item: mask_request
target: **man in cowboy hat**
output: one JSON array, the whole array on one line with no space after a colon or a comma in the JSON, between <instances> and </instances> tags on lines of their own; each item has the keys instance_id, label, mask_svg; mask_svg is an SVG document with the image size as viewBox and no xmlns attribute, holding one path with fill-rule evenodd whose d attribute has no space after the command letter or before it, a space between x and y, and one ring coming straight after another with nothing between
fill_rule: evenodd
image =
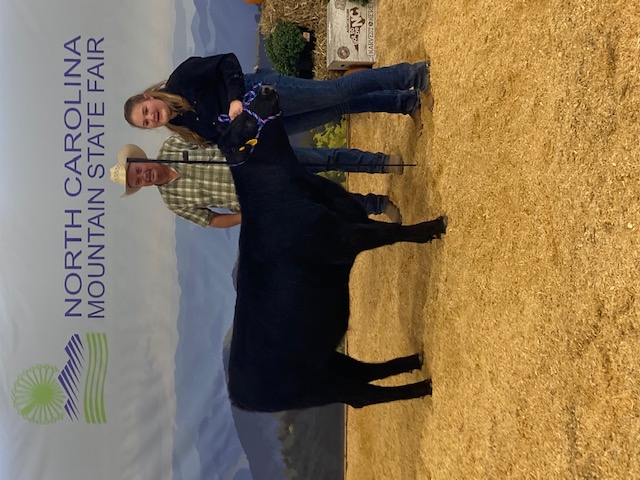
<instances>
[{"instance_id":1,"label":"man in cowboy hat","mask_svg":"<svg viewBox=\"0 0 640 480\"><path fill-rule=\"evenodd\" d=\"M158 189L164 202L171 211L184 218L203 227L227 228L237 225L241 222L240 206L236 194L230 168L226 165L222 152L214 145L203 148L185 141L178 135L174 135L165 140L158 155L158 160L145 162L147 157L144 151L136 145L129 144L122 147L118 153L118 163L110 169L110 177L112 181L124 186L122 197L130 196L144 187L155 185ZM385 213L393 222L401 223L400 211L386 196L373 194L364 195L354 194L369 214ZM388 167L383 163L379 169L381 173L401 172L401 168L392 168L402 163L400 158L394 155L385 157ZM231 213L212 212L211 208L228 209ZM315 173L323 168L308 168ZM335 170L341 170L338 163L333 166ZM310 151L319 149L306 149Z\"/></svg>"}]
</instances>

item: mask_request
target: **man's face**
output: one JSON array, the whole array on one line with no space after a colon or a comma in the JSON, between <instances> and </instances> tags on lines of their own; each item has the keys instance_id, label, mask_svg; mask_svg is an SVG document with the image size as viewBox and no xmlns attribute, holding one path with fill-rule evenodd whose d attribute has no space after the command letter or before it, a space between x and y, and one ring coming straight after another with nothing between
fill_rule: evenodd
<instances>
[{"instance_id":1,"label":"man's face","mask_svg":"<svg viewBox=\"0 0 640 480\"><path fill-rule=\"evenodd\" d=\"M130 163L127 172L127 184L131 187L142 187L154 185L162 185L166 183L170 180L170 169L163 164L151 162L133 162L135 163Z\"/></svg>"}]
</instances>

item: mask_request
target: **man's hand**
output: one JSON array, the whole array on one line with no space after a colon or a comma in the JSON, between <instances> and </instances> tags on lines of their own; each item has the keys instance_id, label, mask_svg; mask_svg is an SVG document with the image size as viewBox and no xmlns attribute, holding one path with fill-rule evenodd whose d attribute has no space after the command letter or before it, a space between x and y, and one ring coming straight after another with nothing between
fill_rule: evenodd
<instances>
[{"instance_id":1,"label":"man's hand","mask_svg":"<svg viewBox=\"0 0 640 480\"><path fill-rule=\"evenodd\" d=\"M243 110L243 105L241 101L239 100L234 100L232 101L231 101L229 110L228 114L231 120L232 120L240 114Z\"/></svg>"},{"instance_id":2,"label":"man's hand","mask_svg":"<svg viewBox=\"0 0 640 480\"><path fill-rule=\"evenodd\" d=\"M209 227L220 228L227 228L235 226L241 223L241 213L223 214L213 212L209 222Z\"/></svg>"}]
</instances>

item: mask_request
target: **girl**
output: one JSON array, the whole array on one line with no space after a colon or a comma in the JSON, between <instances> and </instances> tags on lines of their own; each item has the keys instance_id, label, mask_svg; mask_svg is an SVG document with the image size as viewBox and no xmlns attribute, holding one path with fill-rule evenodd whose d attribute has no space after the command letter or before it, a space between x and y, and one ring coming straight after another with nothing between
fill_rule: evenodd
<instances>
[{"instance_id":1,"label":"girl","mask_svg":"<svg viewBox=\"0 0 640 480\"><path fill-rule=\"evenodd\" d=\"M405 63L374 69L364 69L334 80L316 81L281 75L271 70L263 70L244 75L235 54L230 53L208 57L191 57L175 69L167 81L151 86L142 93L129 98L125 104L124 112L126 120L133 126L147 129L165 126L196 144L216 143L219 134L216 126L218 115L227 113L232 119L242 112L242 97L256 82L271 85L278 91L286 130L289 135L300 133L339 119L344 114L368 112L378 112L416 114L420 106L420 93L429 88L429 62L421 62L413 64Z\"/></svg>"}]
</instances>

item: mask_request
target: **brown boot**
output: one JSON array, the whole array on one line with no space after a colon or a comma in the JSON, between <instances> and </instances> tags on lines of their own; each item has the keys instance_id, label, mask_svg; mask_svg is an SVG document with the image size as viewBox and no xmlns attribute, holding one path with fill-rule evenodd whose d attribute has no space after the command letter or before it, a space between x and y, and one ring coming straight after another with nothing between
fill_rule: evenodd
<instances>
[{"instance_id":1,"label":"brown boot","mask_svg":"<svg viewBox=\"0 0 640 480\"><path fill-rule=\"evenodd\" d=\"M421 131L423 126L422 118L421 113L421 106L419 103L413 110L410 114L411 119L412 119L415 126L416 130Z\"/></svg>"},{"instance_id":2,"label":"brown boot","mask_svg":"<svg viewBox=\"0 0 640 480\"><path fill-rule=\"evenodd\" d=\"M394 223L402 224L402 216L400 211L398 207L389 199L387 205L383 213Z\"/></svg>"},{"instance_id":3,"label":"brown boot","mask_svg":"<svg viewBox=\"0 0 640 480\"><path fill-rule=\"evenodd\" d=\"M421 104L425 105L427 109L431 112L433 112L433 109L435 104L435 100L433 95L431 86L430 85L426 92L424 92L423 97L423 101L422 99Z\"/></svg>"}]
</instances>

